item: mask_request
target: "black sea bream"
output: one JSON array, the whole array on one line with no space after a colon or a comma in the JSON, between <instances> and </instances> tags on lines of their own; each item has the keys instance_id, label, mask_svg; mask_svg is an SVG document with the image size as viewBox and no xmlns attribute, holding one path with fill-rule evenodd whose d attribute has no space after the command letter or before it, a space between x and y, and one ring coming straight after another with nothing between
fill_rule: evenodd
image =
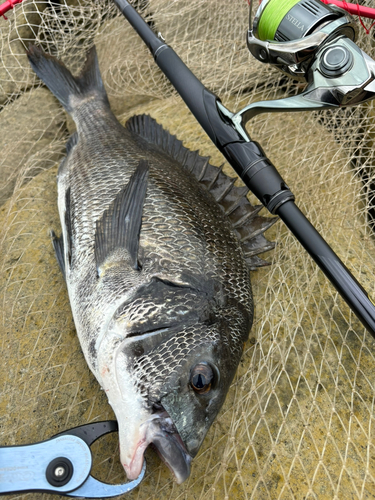
<instances>
[{"instance_id":1,"label":"black sea bream","mask_svg":"<svg viewBox=\"0 0 375 500\"><path fill-rule=\"evenodd\" d=\"M67 143L67 155L58 170L58 205L62 229L61 238L53 237L56 254L65 278L77 332L87 363L107 395L118 421L121 461L130 480L136 478L141 471L145 449L152 442L180 484L189 476L191 459L196 455L209 428L223 403L239 362L253 320L253 301L248 269L266 264L256 255L273 247L261 234L275 221L257 216L260 207L253 207L246 198L246 189L232 186L234 182L196 152L191 152L152 119L145 115L133 117L124 128L111 111L99 71L95 49L91 50L81 75L75 78L62 63L35 47L30 47L29 56L32 67L75 120L77 131Z\"/></svg>"}]
</instances>

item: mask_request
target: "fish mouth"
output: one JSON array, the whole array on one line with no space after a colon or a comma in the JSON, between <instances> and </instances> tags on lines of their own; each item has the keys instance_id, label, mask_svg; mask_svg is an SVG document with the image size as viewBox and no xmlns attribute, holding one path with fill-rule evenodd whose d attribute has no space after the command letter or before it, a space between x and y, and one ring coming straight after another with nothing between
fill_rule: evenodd
<instances>
[{"instance_id":1,"label":"fish mouth","mask_svg":"<svg viewBox=\"0 0 375 500\"><path fill-rule=\"evenodd\" d=\"M192 458L187 451L183 442L171 418L167 412L164 410L152 415L152 418L143 423L140 430L141 438L138 443L130 463L123 463L124 468L128 478L132 480L136 479L139 475L143 465L144 457L144 453L147 447L152 444L165 464L166 464L173 474L177 483L181 484L190 476L190 466Z\"/></svg>"}]
</instances>

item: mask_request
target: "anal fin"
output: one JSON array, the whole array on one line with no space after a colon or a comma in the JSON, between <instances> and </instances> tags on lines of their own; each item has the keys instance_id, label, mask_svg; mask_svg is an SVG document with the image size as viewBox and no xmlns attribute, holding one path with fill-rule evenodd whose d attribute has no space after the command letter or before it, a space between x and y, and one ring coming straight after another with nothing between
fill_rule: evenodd
<instances>
[{"instance_id":1,"label":"anal fin","mask_svg":"<svg viewBox=\"0 0 375 500\"><path fill-rule=\"evenodd\" d=\"M146 195L149 166L147 161L141 160L126 186L121 190L100 219L96 222L95 247L95 257L98 276L100 273L100 269L106 261L116 249L125 249L129 256L131 265L135 270L139 269L138 259L139 237L141 228L143 207Z\"/></svg>"}]
</instances>

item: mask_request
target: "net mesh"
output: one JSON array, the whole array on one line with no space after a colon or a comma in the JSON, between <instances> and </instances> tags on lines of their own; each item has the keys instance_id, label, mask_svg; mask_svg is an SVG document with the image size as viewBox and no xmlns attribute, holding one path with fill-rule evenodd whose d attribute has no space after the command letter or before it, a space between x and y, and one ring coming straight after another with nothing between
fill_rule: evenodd
<instances>
[{"instance_id":1,"label":"net mesh","mask_svg":"<svg viewBox=\"0 0 375 500\"><path fill-rule=\"evenodd\" d=\"M109 1L65 0L54 2L26 0L0 21L0 301L0 383L0 445L24 444L46 439L55 433L77 425L114 417L102 391L87 368L76 336L65 285L53 253L48 231L59 228L55 180L58 163L74 124L30 70L23 47L35 42L78 71L88 47L96 43L101 69L112 107L122 122L134 114L148 112L192 149L211 155L214 165L223 161L153 61L146 48ZM269 231L268 238L277 241L277 248L267 256L271 266L251 274L257 314L235 379L222 410L211 429L185 483L178 487L153 451L147 451L147 475L141 486L129 494L128 499L334 499L372 498L375 484L375 342L287 229L279 222ZM372 103L345 110L293 114L261 115L248 124L251 137L259 142L293 190L300 207L370 294L374 294L374 169L375 111ZM245 0L138 0L135 4L209 89L220 95L224 104L234 110L254 101L284 97L302 91L301 84L287 80L275 70L254 60L247 51L245 40L249 8ZM96 442L93 451L95 459L93 474L107 482L124 482L116 435ZM361 33L358 44L370 57L375 57L372 37ZM56 498L49 494L31 493L8 496L12 498Z\"/></svg>"}]
</instances>

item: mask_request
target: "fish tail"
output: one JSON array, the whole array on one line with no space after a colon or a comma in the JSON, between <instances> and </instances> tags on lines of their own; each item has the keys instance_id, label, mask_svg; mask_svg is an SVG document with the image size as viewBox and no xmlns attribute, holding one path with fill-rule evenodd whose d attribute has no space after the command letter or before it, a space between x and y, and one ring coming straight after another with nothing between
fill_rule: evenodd
<instances>
[{"instance_id":1,"label":"fish tail","mask_svg":"<svg viewBox=\"0 0 375 500\"><path fill-rule=\"evenodd\" d=\"M71 113L78 104L90 94L100 98L109 106L108 99L101 76L95 46L88 53L85 64L79 76L75 77L61 61L54 57L46 53L40 48L30 44L27 54L32 68L38 76L58 99L67 112Z\"/></svg>"}]
</instances>

